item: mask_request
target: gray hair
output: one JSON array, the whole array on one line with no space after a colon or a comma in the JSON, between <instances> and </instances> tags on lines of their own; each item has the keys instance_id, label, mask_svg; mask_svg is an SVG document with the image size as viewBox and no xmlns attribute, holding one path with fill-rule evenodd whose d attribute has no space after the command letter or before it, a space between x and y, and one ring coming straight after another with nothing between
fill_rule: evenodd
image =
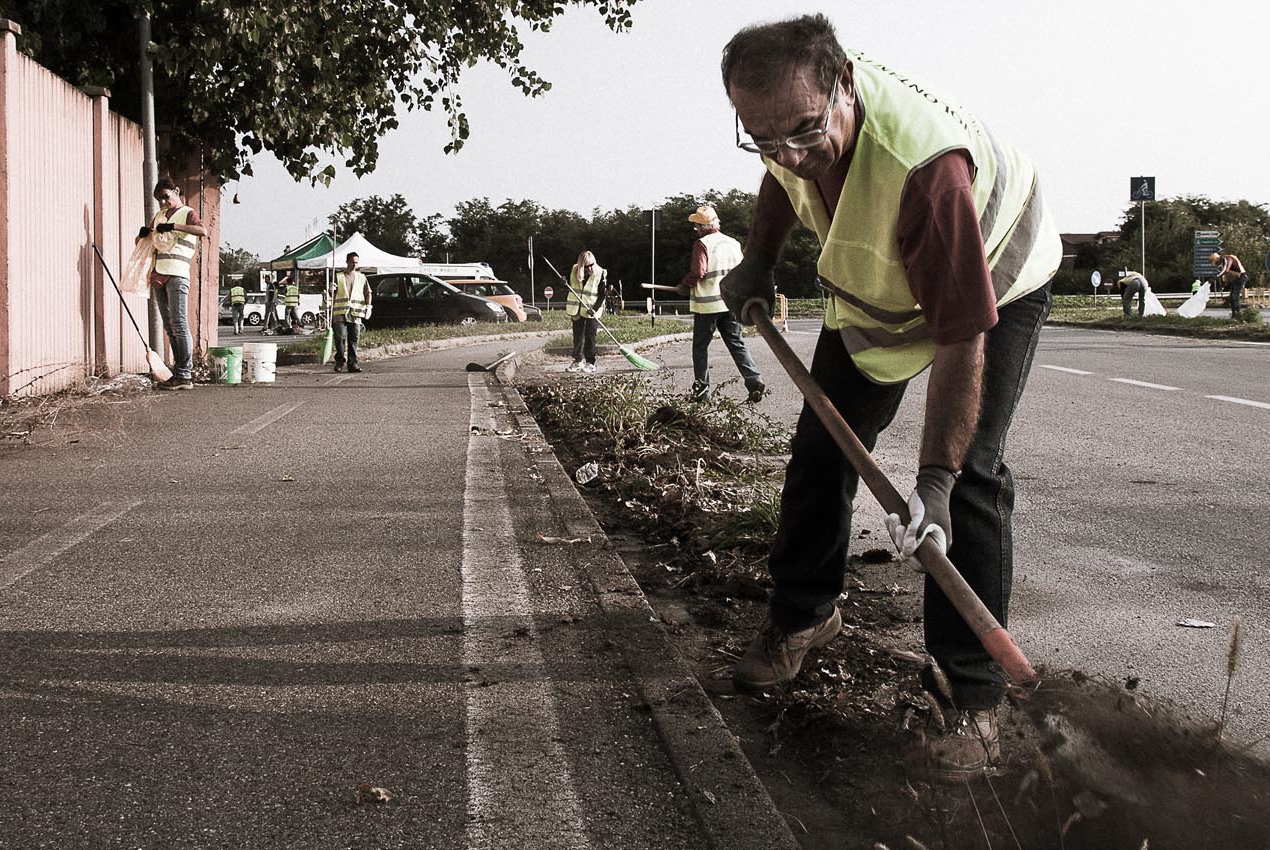
<instances>
[{"instance_id":1,"label":"gray hair","mask_svg":"<svg viewBox=\"0 0 1270 850\"><path fill-rule=\"evenodd\" d=\"M739 31L724 48L721 66L723 82L729 96L733 87L765 94L797 69L810 68L821 86L828 90L841 73L847 59L833 26L823 14L803 16L773 23L751 25Z\"/></svg>"}]
</instances>

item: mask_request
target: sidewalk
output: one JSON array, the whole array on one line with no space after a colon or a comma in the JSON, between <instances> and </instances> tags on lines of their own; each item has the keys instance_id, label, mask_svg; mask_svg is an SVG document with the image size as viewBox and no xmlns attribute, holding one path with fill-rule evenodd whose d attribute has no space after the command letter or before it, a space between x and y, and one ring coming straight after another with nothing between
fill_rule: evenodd
<instances>
[{"instance_id":1,"label":"sidewalk","mask_svg":"<svg viewBox=\"0 0 1270 850\"><path fill-rule=\"evenodd\" d=\"M282 368L277 385L204 386L131 405L113 422L65 448L0 451L0 736L8 804L0 813L4 847L275 848L792 848L798 846L710 703L674 656L652 612L513 391L505 391L492 375L462 371L468 361L488 362L509 346L501 342L373 361L357 376L309 367ZM361 784L388 789L389 803L356 801Z\"/></svg>"}]
</instances>

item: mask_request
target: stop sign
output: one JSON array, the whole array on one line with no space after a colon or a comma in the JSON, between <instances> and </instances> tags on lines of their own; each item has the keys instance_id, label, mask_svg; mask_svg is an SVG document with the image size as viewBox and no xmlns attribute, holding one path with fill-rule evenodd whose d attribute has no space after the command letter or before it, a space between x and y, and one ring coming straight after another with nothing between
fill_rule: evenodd
<instances>
[{"instance_id":1,"label":"stop sign","mask_svg":"<svg viewBox=\"0 0 1270 850\"><path fill-rule=\"evenodd\" d=\"M553 297L554 292L551 287L544 287L543 292L543 296L549 300Z\"/></svg>"}]
</instances>

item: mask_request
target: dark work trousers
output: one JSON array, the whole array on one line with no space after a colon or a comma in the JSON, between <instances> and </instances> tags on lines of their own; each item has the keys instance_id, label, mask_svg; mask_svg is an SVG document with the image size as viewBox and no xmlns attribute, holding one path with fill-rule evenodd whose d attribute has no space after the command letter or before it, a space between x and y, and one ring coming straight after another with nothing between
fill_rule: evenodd
<instances>
[{"instance_id":1,"label":"dark work trousers","mask_svg":"<svg viewBox=\"0 0 1270 850\"><path fill-rule=\"evenodd\" d=\"M693 389L703 391L710 386L710 374L708 350L716 328L742 377L747 390L754 390L762 385L761 375L742 337L742 327L729 310L717 313L694 313L692 353L694 376Z\"/></svg>"},{"instance_id":2,"label":"dark work trousers","mask_svg":"<svg viewBox=\"0 0 1270 850\"><path fill-rule=\"evenodd\" d=\"M572 353L574 362L584 361L594 366L596 359L596 337L598 326L598 320L593 318L579 318L572 321L573 347Z\"/></svg>"},{"instance_id":3,"label":"dark work trousers","mask_svg":"<svg viewBox=\"0 0 1270 850\"><path fill-rule=\"evenodd\" d=\"M362 325L354 321L345 321L337 319L332 322L332 332L334 347L334 365L341 368L346 364L350 371L358 366L358 353L357 349L362 329Z\"/></svg>"},{"instance_id":4,"label":"dark work trousers","mask_svg":"<svg viewBox=\"0 0 1270 850\"><path fill-rule=\"evenodd\" d=\"M1249 281L1247 273L1240 275L1231 285L1229 299L1232 312L1232 318L1239 318L1242 309L1241 296Z\"/></svg>"},{"instance_id":5,"label":"dark work trousers","mask_svg":"<svg viewBox=\"0 0 1270 850\"><path fill-rule=\"evenodd\" d=\"M1125 284L1121 292L1123 313L1126 316L1132 316L1132 305L1135 294L1138 296L1138 308L1137 312L1138 316L1144 316L1145 304L1145 291L1141 281L1134 280Z\"/></svg>"},{"instance_id":6,"label":"dark work trousers","mask_svg":"<svg viewBox=\"0 0 1270 850\"><path fill-rule=\"evenodd\" d=\"M1049 285L1000 308L998 324L986 334L980 420L950 500L952 546L948 556L995 617L1005 626L1012 580L1012 540L1013 480L1004 460L1006 435L1032 363L1037 340L1052 303ZM773 624L788 631L804 629L828 616L843 588L858 477L810 407L805 404L798 422L782 495L779 526L768 564L775 586L770 606ZM997 666L933 580L926 577L924 615L926 648L949 677L954 702L961 709L989 708L999 702L1005 679ZM868 450L873 451L879 433L891 423L907 384L881 385L871 382L852 363L838 332L825 329L821 333L810 372ZM928 672L923 679L935 694Z\"/></svg>"}]
</instances>

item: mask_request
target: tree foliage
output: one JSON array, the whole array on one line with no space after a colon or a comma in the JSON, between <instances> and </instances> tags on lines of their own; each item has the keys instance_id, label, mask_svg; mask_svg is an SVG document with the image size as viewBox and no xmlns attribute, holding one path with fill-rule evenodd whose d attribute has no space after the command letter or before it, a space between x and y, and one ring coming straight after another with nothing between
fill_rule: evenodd
<instances>
[{"instance_id":1,"label":"tree foliage","mask_svg":"<svg viewBox=\"0 0 1270 850\"><path fill-rule=\"evenodd\" d=\"M1146 203L1145 208L1146 232L1146 274L1156 292L1188 291L1193 278L1194 232L1198 230L1217 230L1221 234L1222 250L1239 255L1254 282L1261 276L1264 258L1270 246L1270 214L1264 205L1252 204L1247 201L1220 202L1201 196L1185 196ZM1139 270L1142 263L1142 208L1135 204L1126 208L1120 226L1120 240L1105 247L1092 258L1097 264L1090 269L1101 267L1104 277L1117 274L1121 269ZM1088 282L1088 271L1083 278Z\"/></svg>"},{"instance_id":2,"label":"tree foliage","mask_svg":"<svg viewBox=\"0 0 1270 850\"><path fill-rule=\"evenodd\" d=\"M639 283L677 284L685 274L696 234L687 217L700 203L711 203L720 215L723 231L743 242L747 236L755 197L750 193L734 190L725 193L710 191L701 196L683 195L668 198L660 205L661 217L655 245L643 210L635 206L607 211L594 210L589 218L567 210L549 210L532 201L507 200L496 206L486 197L459 203L447 223L449 240L424 254L431 260L444 260L443 251L456 261L484 261L525 296L530 294L529 237L533 238L535 262L533 281L534 295L557 280L547 261L564 274L582 250L591 250L608 273L610 284L621 285L625 298L642 300L648 293ZM800 226L789 241L777 270L778 287L791 298L815 295L814 279L819 247L814 235ZM653 272L654 247L657 267Z\"/></svg>"},{"instance_id":3,"label":"tree foliage","mask_svg":"<svg viewBox=\"0 0 1270 850\"><path fill-rule=\"evenodd\" d=\"M234 247L228 244L222 244L219 251L219 269L222 279L235 274L243 274L244 285L253 289L259 282L259 258L248 250Z\"/></svg>"},{"instance_id":4,"label":"tree foliage","mask_svg":"<svg viewBox=\"0 0 1270 850\"><path fill-rule=\"evenodd\" d=\"M111 87L114 109L140 120L137 17L142 10L151 11L157 122L206 143L209 170L228 179L250 172L249 156L265 151L274 154L294 177L326 182L336 173L334 164L322 165L323 158L346 157L345 165L360 175L375 169L379 137L397 126L398 109L443 110L452 133L446 151L457 151L471 132L457 87L463 70L485 59L505 69L513 85L529 97L546 93L551 84L522 62L521 28L545 32L568 5L594 8L615 32L630 28L632 0L458 0L440 3L422 0L232 0L160 4L152 0L6 0L4 14L23 26L20 49L74 84Z\"/></svg>"},{"instance_id":5,"label":"tree foliage","mask_svg":"<svg viewBox=\"0 0 1270 850\"><path fill-rule=\"evenodd\" d=\"M338 245L358 231L378 248L402 256L420 256L420 239L421 223L402 195L396 193L388 199L376 195L342 204L328 219Z\"/></svg>"}]
</instances>

